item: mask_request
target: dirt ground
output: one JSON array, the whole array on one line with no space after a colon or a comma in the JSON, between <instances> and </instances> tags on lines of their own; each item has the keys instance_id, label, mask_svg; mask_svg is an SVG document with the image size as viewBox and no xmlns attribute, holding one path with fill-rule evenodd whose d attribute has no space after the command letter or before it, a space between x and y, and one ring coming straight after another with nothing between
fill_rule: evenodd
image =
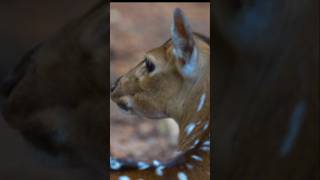
<instances>
[{"instance_id":1,"label":"dirt ground","mask_svg":"<svg viewBox=\"0 0 320 180\"><path fill-rule=\"evenodd\" d=\"M209 36L210 30L210 8L208 3L136 3L132 4L128 3L111 3L110 20L110 34L111 60L110 64L111 80L111 84L117 77L126 72L136 64L141 61L145 52L160 45L170 38L170 26L172 22L172 15L174 8L178 7L182 9L189 20L194 31ZM174 152L178 133L178 127L171 121L165 120L156 121L148 119L139 119L133 116L127 115L120 111L114 103L110 102L110 146L112 155L118 157L128 157L137 160L149 161L153 159L158 159L164 161L168 160Z\"/></svg>"}]
</instances>

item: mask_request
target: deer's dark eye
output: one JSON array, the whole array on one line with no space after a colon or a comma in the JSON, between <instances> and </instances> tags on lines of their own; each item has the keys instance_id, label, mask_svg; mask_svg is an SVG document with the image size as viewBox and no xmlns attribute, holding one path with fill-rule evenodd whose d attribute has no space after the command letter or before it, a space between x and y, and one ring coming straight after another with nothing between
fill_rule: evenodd
<instances>
[{"instance_id":1,"label":"deer's dark eye","mask_svg":"<svg viewBox=\"0 0 320 180\"><path fill-rule=\"evenodd\" d=\"M145 59L145 63L147 71L150 73L153 71L154 71L155 67L154 63L147 59Z\"/></svg>"}]
</instances>

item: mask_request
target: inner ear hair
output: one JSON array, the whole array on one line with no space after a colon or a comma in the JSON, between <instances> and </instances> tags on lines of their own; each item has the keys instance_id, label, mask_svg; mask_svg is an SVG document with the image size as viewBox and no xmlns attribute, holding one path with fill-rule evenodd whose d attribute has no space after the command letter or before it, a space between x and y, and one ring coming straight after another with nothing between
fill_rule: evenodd
<instances>
[{"instance_id":1,"label":"inner ear hair","mask_svg":"<svg viewBox=\"0 0 320 180\"><path fill-rule=\"evenodd\" d=\"M175 8L174 14L173 23L171 27L171 34L172 38L173 48L172 52L175 57L177 60L178 67L183 76L185 76L190 77L196 75L195 71L197 70L198 66L198 54L190 24L189 23L187 19L184 15L181 9L177 8L176 10Z\"/></svg>"},{"instance_id":2,"label":"inner ear hair","mask_svg":"<svg viewBox=\"0 0 320 180\"><path fill-rule=\"evenodd\" d=\"M171 32L172 40L174 48L174 53L177 57L185 59L187 57L183 57L187 55L191 56L195 43L194 41L192 32L191 27L187 19L184 15L181 9L177 8L176 8L174 12L173 24L172 24L171 28Z\"/></svg>"}]
</instances>

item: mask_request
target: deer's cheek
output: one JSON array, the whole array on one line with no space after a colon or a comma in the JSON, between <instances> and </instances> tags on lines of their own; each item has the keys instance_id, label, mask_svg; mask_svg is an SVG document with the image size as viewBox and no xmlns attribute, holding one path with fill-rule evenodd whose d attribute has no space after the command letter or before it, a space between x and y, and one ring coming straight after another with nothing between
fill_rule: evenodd
<instances>
[{"instance_id":1,"label":"deer's cheek","mask_svg":"<svg viewBox=\"0 0 320 180\"><path fill-rule=\"evenodd\" d=\"M166 116L159 104L153 99L149 97L136 95L134 98L133 105L133 111L134 111L138 114L144 116L148 118L155 119L162 118L166 117Z\"/></svg>"},{"instance_id":2,"label":"deer's cheek","mask_svg":"<svg viewBox=\"0 0 320 180\"><path fill-rule=\"evenodd\" d=\"M132 100L133 102L133 107L134 111L140 112L140 113L144 114L146 114L144 113L148 111L148 108L150 108L149 99L145 96L137 94L137 95L134 96Z\"/></svg>"}]
</instances>

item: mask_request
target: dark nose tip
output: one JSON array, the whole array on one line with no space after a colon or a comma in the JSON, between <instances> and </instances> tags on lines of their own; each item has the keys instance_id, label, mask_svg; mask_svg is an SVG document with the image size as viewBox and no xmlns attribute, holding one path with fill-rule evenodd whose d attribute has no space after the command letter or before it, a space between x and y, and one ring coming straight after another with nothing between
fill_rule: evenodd
<instances>
[{"instance_id":1,"label":"dark nose tip","mask_svg":"<svg viewBox=\"0 0 320 180\"><path fill-rule=\"evenodd\" d=\"M110 90L111 90L112 93L116 88L117 87L120 80L120 78L118 78L113 84Z\"/></svg>"}]
</instances>

